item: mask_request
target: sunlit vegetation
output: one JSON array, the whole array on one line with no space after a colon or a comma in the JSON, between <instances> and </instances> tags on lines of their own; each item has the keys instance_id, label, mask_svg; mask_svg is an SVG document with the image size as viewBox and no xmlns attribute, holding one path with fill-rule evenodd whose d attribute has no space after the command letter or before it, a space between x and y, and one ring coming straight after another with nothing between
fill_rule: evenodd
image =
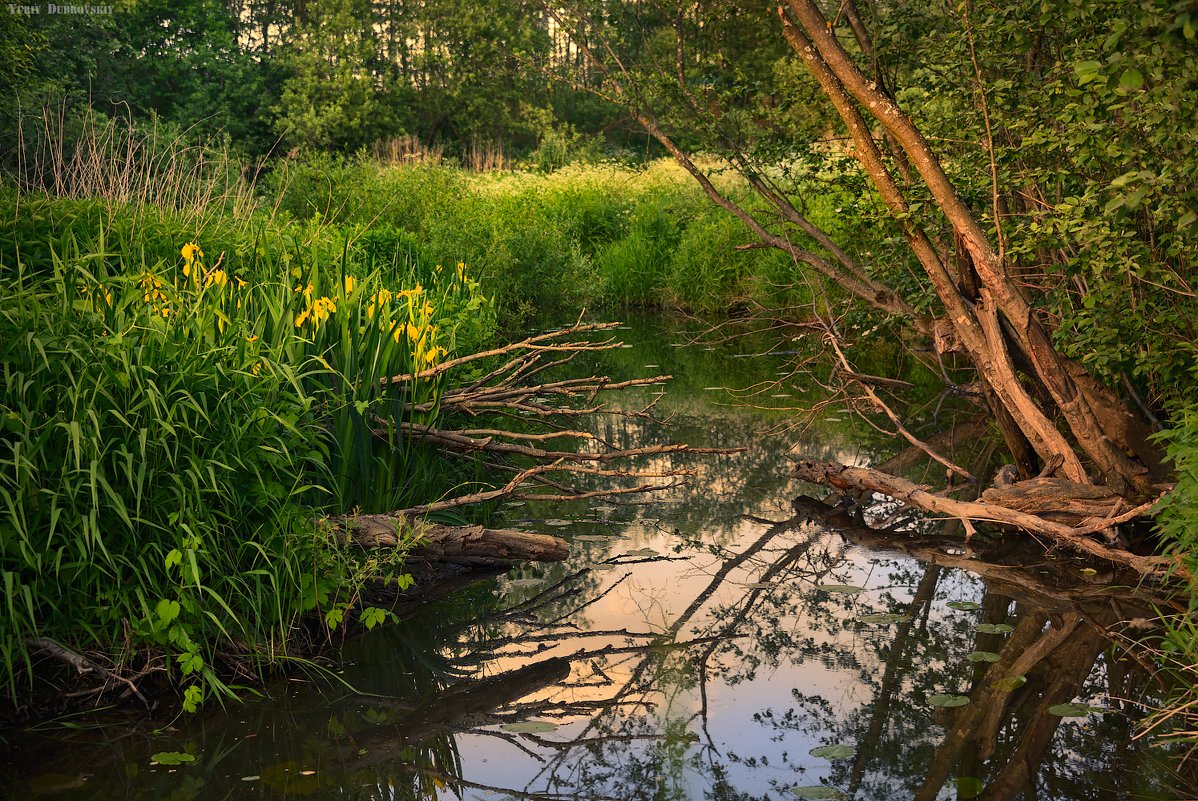
<instances>
[{"instance_id":1,"label":"sunlit vegetation","mask_svg":"<svg viewBox=\"0 0 1198 801\"><path fill-rule=\"evenodd\" d=\"M463 263L422 268L382 236L356 240L354 230L275 225L257 217L206 223L191 213L84 200L5 194L0 200L0 361L4 366L1 492L5 612L0 637L8 694L16 696L28 680L29 643L48 637L74 648L114 649L135 672L166 669L191 710L212 691L229 692L225 681L305 652L295 624L308 612L334 627L350 614L373 626L380 612L358 603L363 582L403 572L403 548L370 557L337 541L318 518L355 510L384 511L435 498L459 480L424 446L390 447L371 431L407 423L432 424L446 376L417 377L460 349L477 347L493 334L492 309ZM384 378L411 374L414 380L384 384Z\"/></svg>"}]
</instances>

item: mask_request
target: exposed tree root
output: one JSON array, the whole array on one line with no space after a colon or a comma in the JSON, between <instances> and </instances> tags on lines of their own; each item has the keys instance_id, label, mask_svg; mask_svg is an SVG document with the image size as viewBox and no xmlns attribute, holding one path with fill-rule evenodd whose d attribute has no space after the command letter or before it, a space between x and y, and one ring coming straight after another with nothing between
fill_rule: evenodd
<instances>
[{"instance_id":1,"label":"exposed tree root","mask_svg":"<svg viewBox=\"0 0 1198 801\"><path fill-rule=\"evenodd\" d=\"M1055 543L1077 553L1127 566L1147 577L1186 576L1184 567L1175 560L1165 557L1140 556L1120 547L1099 543L1089 537L1147 514L1164 495L1121 513L1077 526L1071 526L1016 508L985 500L969 501L957 500L933 493L928 487L917 485L905 479L867 468L849 467L836 462L815 462L802 460L795 463L795 477L845 493L876 492L918 509L967 521L986 521L1047 536ZM1052 496L1044 495L1038 509L1044 509Z\"/></svg>"}]
</instances>

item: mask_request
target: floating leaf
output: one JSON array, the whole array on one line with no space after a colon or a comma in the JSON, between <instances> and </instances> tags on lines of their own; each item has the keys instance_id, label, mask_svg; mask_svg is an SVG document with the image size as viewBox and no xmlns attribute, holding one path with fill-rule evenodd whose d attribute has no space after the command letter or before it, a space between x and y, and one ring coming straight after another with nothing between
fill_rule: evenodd
<instances>
[{"instance_id":1,"label":"floating leaf","mask_svg":"<svg viewBox=\"0 0 1198 801\"><path fill-rule=\"evenodd\" d=\"M1085 717L1092 713L1098 713L1107 711L1101 707L1092 706L1087 704L1076 702L1058 704L1048 708L1048 712L1059 717Z\"/></svg>"},{"instance_id":2,"label":"floating leaf","mask_svg":"<svg viewBox=\"0 0 1198 801\"><path fill-rule=\"evenodd\" d=\"M792 793L797 797L803 799L844 799L846 796L840 791L834 788L823 785L816 785L812 786L792 787Z\"/></svg>"},{"instance_id":3,"label":"floating leaf","mask_svg":"<svg viewBox=\"0 0 1198 801\"><path fill-rule=\"evenodd\" d=\"M1002 678L995 681L991 685L994 689L1002 691L1012 691L1027 683L1027 678L1023 675L1016 675Z\"/></svg>"},{"instance_id":4,"label":"floating leaf","mask_svg":"<svg viewBox=\"0 0 1198 801\"><path fill-rule=\"evenodd\" d=\"M1000 658L999 654L988 651L973 651L965 657L972 662L986 662L990 663L997 662Z\"/></svg>"},{"instance_id":5,"label":"floating leaf","mask_svg":"<svg viewBox=\"0 0 1198 801\"><path fill-rule=\"evenodd\" d=\"M946 604L949 608L960 611L975 611L981 608L979 603L968 601L953 601Z\"/></svg>"},{"instance_id":6,"label":"floating leaf","mask_svg":"<svg viewBox=\"0 0 1198 801\"><path fill-rule=\"evenodd\" d=\"M1087 567L1080 571L1082 575L1089 576L1093 576L1097 575L1097 570L1093 568Z\"/></svg>"},{"instance_id":7,"label":"floating leaf","mask_svg":"<svg viewBox=\"0 0 1198 801\"><path fill-rule=\"evenodd\" d=\"M981 794L985 787L984 783L979 778L973 777L958 777L955 782L959 799L971 799L975 798Z\"/></svg>"},{"instance_id":8,"label":"floating leaf","mask_svg":"<svg viewBox=\"0 0 1198 801\"><path fill-rule=\"evenodd\" d=\"M160 752L152 755L151 759L153 763L164 765L179 765L193 763L197 760L194 755L182 752Z\"/></svg>"},{"instance_id":9,"label":"floating leaf","mask_svg":"<svg viewBox=\"0 0 1198 801\"><path fill-rule=\"evenodd\" d=\"M949 708L964 706L970 703L970 699L966 696L961 695L941 694L936 694L929 697L928 702L936 707Z\"/></svg>"},{"instance_id":10,"label":"floating leaf","mask_svg":"<svg viewBox=\"0 0 1198 801\"><path fill-rule=\"evenodd\" d=\"M834 584L830 585L819 585L815 588L828 593L839 594L856 594L862 592L864 588L853 585L841 585Z\"/></svg>"},{"instance_id":11,"label":"floating leaf","mask_svg":"<svg viewBox=\"0 0 1198 801\"><path fill-rule=\"evenodd\" d=\"M543 521L545 525L556 527L563 527L572 525L574 521L562 519L550 519Z\"/></svg>"},{"instance_id":12,"label":"floating leaf","mask_svg":"<svg viewBox=\"0 0 1198 801\"><path fill-rule=\"evenodd\" d=\"M502 725L502 729L516 733L542 733L556 730L559 727L555 723L544 721L521 721Z\"/></svg>"},{"instance_id":13,"label":"floating leaf","mask_svg":"<svg viewBox=\"0 0 1198 801\"><path fill-rule=\"evenodd\" d=\"M814 748L809 751L810 756L832 760L852 758L856 753L855 747L845 744L834 744Z\"/></svg>"},{"instance_id":14,"label":"floating leaf","mask_svg":"<svg viewBox=\"0 0 1198 801\"><path fill-rule=\"evenodd\" d=\"M890 624L911 619L908 615L893 613L880 613L876 614L870 614L859 616L856 620L857 622L871 624Z\"/></svg>"},{"instance_id":15,"label":"floating leaf","mask_svg":"<svg viewBox=\"0 0 1198 801\"><path fill-rule=\"evenodd\" d=\"M980 633L987 634L1007 634L1013 631L1014 627L1008 624L981 623L976 626L976 630Z\"/></svg>"},{"instance_id":16,"label":"floating leaf","mask_svg":"<svg viewBox=\"0 0 1198 801\"><path fill-rule=\"evenodd\" d=\"M643 557L653 557L661 555L658 552L650 548L643 548L627 552L626 556Z\"/></svg>"}]
</instances>

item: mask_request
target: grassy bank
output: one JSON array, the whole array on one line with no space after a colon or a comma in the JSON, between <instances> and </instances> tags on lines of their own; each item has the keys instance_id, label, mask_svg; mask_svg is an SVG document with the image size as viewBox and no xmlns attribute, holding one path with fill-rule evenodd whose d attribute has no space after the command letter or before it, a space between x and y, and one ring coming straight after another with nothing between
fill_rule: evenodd
<instances>
[{"instance_id":1,"label":"grassy bank","mask_svg":"<svg viewBox=\"0 0 1198 801\"><path fill-rule=\"evenodd\" d=\"M435 165L385 166L372 161L311 157L279 164L263 186L261 195L293 220L365 226L403 238L411 258L422 264L465 262L474 267L485 290L494 297L504 320L526 319L534 310L570 312L582 306L667 306L702 312L720 312L754 303L777 307L808 302L812 289L790 257L773 250L745 247L756 240L742 222L715 206L673 161L662 160L637 168L614 165L576 165L548 174L529 172L478 174ZM838 206L854 202L847 194L827 188L809 213L832 230L838 229ZM728 176L724 188L735 195L743 192L739 180Z\"/></svg>"},{"instance_id":2,"label":"grassy bank","mask_svg":"<svg viewBox=\"0 0 1198 801\"><path fill-rule=\"evenodd\" d=\"M492 338L494 313L464 264L440 267L410 260L394 238L353 228L273 223L262 215L208 217L156 207L5 193L0 196L0 528L0 567L5 607L0 626L5 695L28 698L46 639L97 658L125 675L159 675L181 692L185 709L304 652L299 620L317 616L331 629L351 617L373 626L386 614L363 606L358 593L366 580L402 573L404 546L383 557L342 545L319 520L330 513L389 510L438 497L463 479L429 450L407 441L394 448L372 435L372 428L434 422L445 377L382 387L380 379L423 369Z\"/></svg>"}]
</instances>

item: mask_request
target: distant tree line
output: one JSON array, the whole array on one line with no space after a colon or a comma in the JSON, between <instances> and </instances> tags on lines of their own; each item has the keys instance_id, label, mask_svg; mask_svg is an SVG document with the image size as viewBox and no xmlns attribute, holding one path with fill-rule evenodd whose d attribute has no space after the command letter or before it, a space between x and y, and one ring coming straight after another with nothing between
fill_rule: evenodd
<instances>
[{"instance_id":1,"label":"distant tree line","mask_svg":"<svg viewBox=\"0 0 1198 801\"><path fill-rule=\"evenodd\" d=\"M302 149L349 153L407 136L456 156L481 147L519 154L529 152L548 136L610 135L619 142L622 114L613 107L553 77L554 71L586 75L585 59L542 8L528 0L124 0L109 14L68 15L14 13L8 6L0 7L0 71L15 88L0 98L6 132L21 109L27 114L48 104L89 103L102 113L127 113L209 133L220 132L251 156Z\"/></svg>"}]
</instances>

